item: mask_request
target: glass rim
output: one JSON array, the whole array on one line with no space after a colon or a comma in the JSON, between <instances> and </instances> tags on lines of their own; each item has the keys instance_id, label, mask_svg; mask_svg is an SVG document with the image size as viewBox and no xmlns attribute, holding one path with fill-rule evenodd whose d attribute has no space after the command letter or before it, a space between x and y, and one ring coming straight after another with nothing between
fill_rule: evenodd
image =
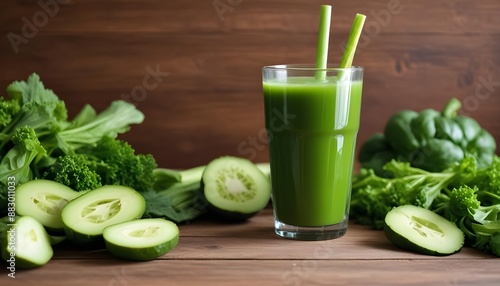
<instances>
[{"instance_id":1,"label":"glass rim","mask_svg":"<svg viewBox=\"0 0 500 286\"><path fill-rule=\"evenodd\" d=\"M344 71L349 70L354 71L363 70L363 67L359 66L352 66L348 68L346 68L334 67L333 65L329 65L325 68L318 68L313 64L280 64L276 65L271 65L265 66L261 69L266 70L287 70L308 71Z\"/></svg>"}]
</instances>

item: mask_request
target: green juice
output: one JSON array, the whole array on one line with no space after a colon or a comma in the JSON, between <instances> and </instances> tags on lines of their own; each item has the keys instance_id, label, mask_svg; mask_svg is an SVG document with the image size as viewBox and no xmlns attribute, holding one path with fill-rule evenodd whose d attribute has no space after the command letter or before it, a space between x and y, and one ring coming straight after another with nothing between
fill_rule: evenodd
<instances>
[{"instance_id":1,"label":"green juice","mask_svg":"<svg viewBox=\"0 0 500 286\"><path fill-rule=\"evenodd\" d=\"M333 225L345 221L348 215L356 138L359 127L362 89L362 81L337 81L337 77L330 77L322 81L309 77L291 77L281 80L271 80L263 83L266 128L269 140L269 151L271 167L272 195L275 218L285 224L303 227L313 227Z\"/></svg>"}]
</instances>

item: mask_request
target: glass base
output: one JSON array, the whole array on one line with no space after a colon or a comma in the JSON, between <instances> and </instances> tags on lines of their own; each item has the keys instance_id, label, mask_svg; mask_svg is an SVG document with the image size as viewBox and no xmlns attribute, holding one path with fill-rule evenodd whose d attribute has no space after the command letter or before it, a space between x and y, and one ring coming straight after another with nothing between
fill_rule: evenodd
<instances>
[{"instance_id":1,"label":"glass base","mask_svg":"<svg viewBox=\"0 0 500 286\"><path fill-rule=\"evenodd\" d=\"M347 219L337 224L327 226L315 227L305 227L289 225L281 222L275 218L274 222L275 228L275 232L278 236L290 239L312 241L333 239L341 237L346 233L348 224L348 220Z\"/></svg>"}]
</instances>

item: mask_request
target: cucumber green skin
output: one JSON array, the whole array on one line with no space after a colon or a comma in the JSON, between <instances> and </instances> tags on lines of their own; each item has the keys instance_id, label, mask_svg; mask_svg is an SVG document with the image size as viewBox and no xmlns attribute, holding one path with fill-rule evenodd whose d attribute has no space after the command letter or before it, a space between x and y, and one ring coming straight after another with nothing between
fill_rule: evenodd
<instances>
[{"instance_id":1,"label":"cucumber green skin","mask_svg":"<svg viewBox=\"0 0 500 286\"><path fill-rule=\"evenodd\" d=\"M106 248L110 253L119 258L127 260L142 261L147 261L152 260L164 255L177 246L179 239L179 235L176 235L173 239L169 241L156 246L140 248L131 249L130 247L125 247L114 244L108 241L105 241Z\"/></svg>"},{"instance_id":2,"label":"cucumber green skin","mask_svg":"<svg viewBox=\"0 0 500 286\"><path fill-rule=\"evenodd\" d=\"M97 235L91 235L78 232L65 225L64 228L67 240L78 246L91 249L104 248L105 246L105 242L102 233L101 233ZM138 217L134 219L140 219L140 217Z\"/></svg>"},{"instance_id":3,"label":"cucumber green skin","mask_svg":"<svg viewBox=\"0 0 500 286\"><path fill-rule=\"evenodd\" d=\"M44 265L45 264L40 265L24 259L19 257L16 257L15 262L15 267L21 269L31 269L39 267ZM5 262L6 261L10 258L10 254L6 247L3 247L2 245L2 258ZM7 262L6 262L7 264L9 263Z\"/></svg>"},{"instance_id":4,"label":"cucumber green skin","mask_svg":"<svg viewBox=\"0 0 500 286\"><path fill-rule=\"evenodd\" d=\"M78 232L66 226L64 226L64 230L66 235L67 240L78 246L85 248L93 249L96 248L103 248L105 245L104 240L102 234L96 235L90 235Z\"/></svg>"},{"instance_id":5,"label":"cucumber green skin","mask_svg":"<svg viewBox=\"0 0 500 286\"><path fill-rule=\"evenodd\" d=\"M216 206L207 201L208 203L208 209L217 219L229 222L242 222L247 220L259 213L260 211L255 212L251 213L247 213L239 212L229 211L219 208Z\"/></svg>"},{"instance_id":6,"label":"cucumber green skin","mask_svg":"<svg viewBox=\"0 0 500 286\"><path fill-rule=\"evenodd\" d=\"M92 249L105 248L105 243L101 230L101 233L95 235L87 234L76 231L67 225L63 218L63 223L64 233L68 241L72 242L74 244L84 248ZM146 208L146 203L144 199L141 205L139 206L141 210L137 217L126 220L129 221L141 218ZM83 197L85 195L81 195L65 206L65 208L73 202L75 202L79 198ZM100 188L108 187L109 186L104 186ZM142 198L142 195L138 195ZM126 222L125 220L121 222Z\"/></svg>"},{"instance_id":7,"label":"cucumber green skin","mask_svg":"<svg viewBox=\"0 0 500 286\"><path fill-rule=\"evenodd\" d=\"M257 212L247 213L230 211L220 208L213 204L209 201L205 199L206 202L208 206L208 209L217 219L230 222L242 222L247 220L259 213L261 210L255 211ZM204 183L202 178L200 186L200 191L201 189L203 193L204 187Z\"/></svg>"},{"instance_id":8,"label":"cucumber green skin","mask_svg":"<svg viewBox=\"0 0 500 286\"><path fill-rule=\"evenodd\" d=\"M453 252L448 253L444 253L428 249L420 246L410 241L406 238L400 235L384 222L384 233L388 240L396 246L402 249L408 250L410 251L427 255L438 256L447 256L456 253L462 248L460 247Z\"/></svg>"},{"instance_id":9,"label":"cucumber green skin","mask_svg":"<svg viewBox=\"0 0 500 286\"><path fill-rule=\"evenodd\" d=\"M21 269L31 269L35 268L40 267L46 264L47 263L42 264L34 263L31 261L24 259L20 257L16 257L15 260L15 267ZM3 247L3 245L1 242L0 244L2 244L2 258L5 262L6 261L10 258L10 253L7 249L7 247Z\"/></svg>"},{"instance_id":10,"label":"cucumber green skin","mask_svg":"<svg viewBox=\"0 0 500 286\"><path fill-rule=\"evenodd\" d=\"M91 249L104 248L106 244L105 243L102 233L97 235L91 235L78 232L70 228L65 225L64 228L67 240L78 246ZM138 217L134 219L140 219L140 217Z\"/></svg>"},{"instance_id":11,"label":"cucumber green skin","mask_svg":"<svg viewBox=\"0 0 500 286\"><path fill-rule=\"evenodd\" d=\"M230 222L242 222L254 216L258 213L260 212L260 210L252 213L247 213L230 211L220 208L213 204L209 201L205 199L206 203L207 203L209 212L213 214L217 219ZM202 179L200 186L200 190L204 190L204 183Z\"/></svg>"},{"instance_id":12,"label":"cucumber green skin","mask_svg":"<svg viewBox=\"0 0 500 286\"><path fill-rule=\"evenodd\" d=\"M8 249L8 236L6 232L9 229L5 229L5 231L0 232L0 247L1 249L0 254L3 260L6 261L10 258L10 252ZM16 258L16 266L18 260Z\"/></svg>"},{"instance_id":13,"label":"cucumber green skin","mask_svg":"<svg viewBox=\"0 0 500 286\"><path fill-rule=\"evenodd\" d=\"M44 265L48 262L49 262L52 257L52 254L47 261L45 263L39 264L18 256L15 257L15 267L21 269L31 269L39 267ZM4 261L6 261L11 258L10 253L10 252L8 248L8 236L6 232L1 232L0 234L0 238L1 256ZM49 247L51 247L50 244Z\"/></svg>"},{"instance_id":14,"label":"cucumber green skin","mask_svg":"<svg viewBox=\"0 0 500 286\"><path fill-rule=\"evenodd\" d=\"M50 235L49 233L49 236L50 242L52 246L57 245L65 241L67 238L66 236L54 235Z\"/></svg>"},{"instance_id":15,"label":"cucumber green skin","mask_svg":"<svg viewBox=\"0 0 500 286\"><path fill-rule=\"evenodd\" d=\"M45 226L44 227L45 229L49 235L58 236L64 236L65 234L64 226L63 228L53 228Z\"/></svg>"}]
</instances>

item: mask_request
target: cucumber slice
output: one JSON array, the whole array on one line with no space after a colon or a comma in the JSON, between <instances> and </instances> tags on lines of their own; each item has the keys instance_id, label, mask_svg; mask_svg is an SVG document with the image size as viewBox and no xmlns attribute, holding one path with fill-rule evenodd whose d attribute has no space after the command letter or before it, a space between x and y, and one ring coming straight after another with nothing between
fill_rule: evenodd
<instances>
[{"instance_id":1,"label":"cucumber slice","mask_svg":"<svg viewBox=\"0 0 500 286\"><path fill-rule=\"evenodd\" d=\"M52 246L57 245L61 243L66 240L66 236L59 236L49 235L49 239L50 243Z\"/></svg>"},{"instance_id":2,"label":"cucumber slice","mask_svg":"<svg viewBox=\"0 0 500 286\"><path fill-rule=\"evenodd\" d=\"M226 156L215 159L208 164L205 169L202 176L202 186L205 197L209 205L209 209L213 212L220 218L232 221L241 221L250 218L266 207L269 202L271 194L271 186L270 181L264 173L253 163L246 159L236 157Z\"/></svg>"},{"instance_id":3,"label":"cucumber slice","mask_svg":"<svg viewBox=\"0 0 500 286\"><path fill-rule=\"evenodd\" d=\"M50 243L48 235L42 224L35 219L29 216L24 216L20 218L4 232L0 235L2 248L1 251L2 258L10 265L12 264L21 269L30 269L44 265L49 262L53 255L53 250Z\"/></svg>"},{"instance_id":4,"label":"cucumber slice","mask_svg":"<svg viewBox=\"0 0 500 286\"><path fill-rule=\"evenodd\" d=\"M266 163L257 163L255 164L259 170L265 174L266 176L270 177L270 163L268 162Z\"/></svg>"},{"instance_id":5,"label":"cucumber slice","mask_svg":"<svg viewBox=\"0 0 500 286\"><path fill-rule=\"evenodd\" d=\"M384 231L387 238L394 244L400 248L429 255L434 255L438 256L449 255L458 252L462 247L464 243L464 234L456 225L443 217L427 209L411 205L405 205L393 209L387 213L385 218Z\"/></svg>"},{"instance_id":6,"label":"cucumber slice","mask_svg":"<svg viewBox=\"0 0 500 286\"><path fill-rule=\"evenodd\" d=\"M103 246L104 242L102 238L102 234L105 227L115 224L130 221L136 219L141 218L145 210L146 205L143 196L132 188L114 185L106 185L84 194L68 203L63 209L61 213L62 220L65 232L68 240L76 244L83 246Z\"/></svg>"},{"instance_id":7,"label":"cucumber slice","mask_svg":"<svg viewBox=\"0 0 500 286\"><path fill-rule=\"evenodd\" d=\"M49 232L58 233L64 233L61 217L61 212L64 206L70 201L80 195L80 194L67 186L54 181L39 179L41 180L34 180L21 184L17 189L15 194L16 202L16 213L22 216L30 216L37 219Z\"/></svg>"},{"instance_id":8,"label":"cucumber slice","mask_svg":"<svg viewBox=\"0 0 500 286\"><path fill-rule=\"evenodd\" d=\"M177 245L179 238L179 230L176 224L168 220L155 218L132 221L109 226L104 229L103 235L106 245L107 250L114 255L120 258L130 260L145 261L154 259L167 253Z\"/></svg>"}]
</instances>

